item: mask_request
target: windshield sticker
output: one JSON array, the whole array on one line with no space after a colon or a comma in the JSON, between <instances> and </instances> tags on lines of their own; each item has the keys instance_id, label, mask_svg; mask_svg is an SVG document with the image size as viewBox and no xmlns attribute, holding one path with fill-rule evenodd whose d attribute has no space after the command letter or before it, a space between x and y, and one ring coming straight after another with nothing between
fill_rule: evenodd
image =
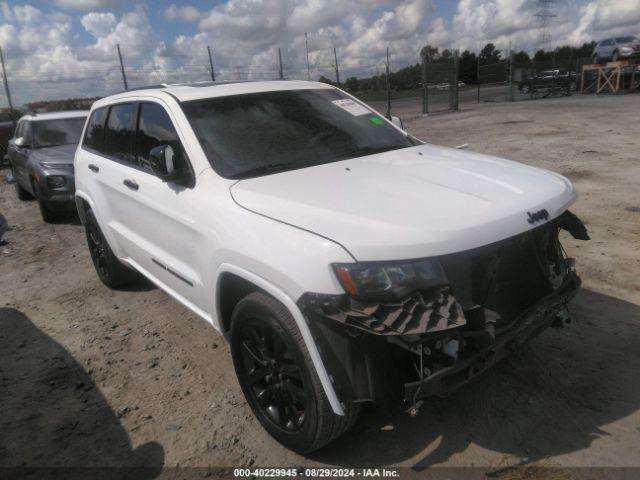
<instances>
[{"instance_id":1,"label":"windshield sticker","mask_svg":"<svg viewBox=\"0 0 640 480\"><path fill-rule=\"evenodd\" d=\"M341 99L332 101L332 103L353 115L358 116L368 114L372 112L360 104L359 104L350 99Z\"/></svg>"},{"instance_id":2,"label":"windshield sticker","mask_svg":"<svg viewBox=\"0 0 640 480\"><path fill-rule=\"evenodd\" d=\"M370 122L375 125L383 125L384 123L385 122L381 119L377 117L371 116L373 117L369 117Z\"/></svg>"}]
</instances>

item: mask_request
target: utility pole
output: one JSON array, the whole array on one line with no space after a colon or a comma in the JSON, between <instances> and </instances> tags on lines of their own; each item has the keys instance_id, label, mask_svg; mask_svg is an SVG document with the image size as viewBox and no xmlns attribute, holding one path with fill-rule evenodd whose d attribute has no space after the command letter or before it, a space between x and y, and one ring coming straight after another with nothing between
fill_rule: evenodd
<instances>
[{"instance_id":1,"label":"utility pole","mask_svg":"<svg viewBox=\"0 0 640 480\"><path fill-rule=\"evenodd\" d=\"M213 63L211 49L209 45L207 45L208 57L209 58L210 70L211 80L215 82L215 76Z\"/></svg>"},{"instance_id":2,"label":"utility pole","mask_svg":"<svg viewBox=\"0 0 640 480\"><path fill-rule=\"evenodd\" d=\"M539 37L537 50L546 51L551 45L550 25L553 19L558 16L553 12L554 4L554 0L538 0L541 9L535 13L535 17L537 17L540 23Z\"/></svg>"},{"instance_id":3,"label":"utility pole","mask_svg":"<svg viewBox=\"0 0 640 480\"><path fill-rule=\"evenodd\" d=\"M509 46L508 81L509 90L508 93L509 97L508 100L513 103L514 100L513 90L514 70L514 58L513 51L511 45L511 41L509 41Z\"/></svg>"},{"instance_id":4,"label":"utility pole","mask_svg":"<svg viewBox=\"0 0 640 480\"><path fill-rule=\"evenodd\" d=\"M308 40L308 35L306 31L305 34L305 38L306 56L307 70L308 74L308 78L309 82L311 80L310 73L309 55Z\"/></svg>"},{"instance_id":5,"label":"utility pole","mask_svg":"<svg viewBox=\"0 0 640 480\"><path fill-rule=\"evenodd\" d=\"M422 85L423 89L422 102L422 111L423 115L428 115L428 97L427 74L427 55L422 55Z\"/></svg>"},{"instance_id":6,"label":"utility pole","mask_svg":"<svg viewBox=\"0 0 640 480\"><path fill-rule=\"evenodd\" d=\"M3 81L7 98L10 114L11 119L15 126L15 121L12 102L9 86L7 78L4 60L3 52L0 46L0 61L2 68Z\"/></svg>"},{"instance_id":7,"label":"utility pole","mask_svg":"<svg viewBox=\"0 0 640 480\"><path fill-rule=\"evenodd\" d=\"M480 67L481 51L478 55L477 62L477 103L480 103L480 96L481 82L480 71Z\"/></svg>"},{"instance_id":8,"label":"utility pole","mask_svg":"<svg viewBox=\"0 0 640 480\"><path fill-rule=\"evenodd\" d=\"M117 51L119 59L120 66L125 90L128 90L128 85L124 68L123 61L119 44L117 44Z\"/></svg>"},{"instance_id":9,"label":"utility pole","mask_svg":"<svg viewBox=\"0 0 640 480\"><path fill-rule=\"evenodd\" d=\"M333 51L334 49L335 70L336 74L336 79L338 87L340 88L341 85L340 84L339 69L337 55L336 49L334 46Z\"/></svg>"},{"instance_id":10,"label":"utility pole","mask_svg":"<svg viewBox=\"0 0 640 480\"><path fill-rule=\"evenodd\" d=\"M390 81L389 77L390 73L389 56L389 47L387 47L386 54L386 96L387 106L386 117L391 120L391 100Z\"/></svg>"},{"instance_id":11,"label":"utility pole","mask_svg":"<svg viewBox=\"0 0 640 480\"><path fill-rule=\"evenodd\" d=\"M278 52L279 68L279 79L282 80L284 79L283 70L282 59L281 54L281 50L282 49L278 48Z\"/></svg>"},{"instance_id":12,"label":"utility pole","mask_svg":"<svg viewBox=\"0 0 640 480\"><path fill-rule=\"evenodd\" d=\"M458 85L459 79L459 50L455 49L453 54L454 70L452 91L451 106L451 111L458 111L459 103L459 89Z\"/></svg>"}]
</instances>

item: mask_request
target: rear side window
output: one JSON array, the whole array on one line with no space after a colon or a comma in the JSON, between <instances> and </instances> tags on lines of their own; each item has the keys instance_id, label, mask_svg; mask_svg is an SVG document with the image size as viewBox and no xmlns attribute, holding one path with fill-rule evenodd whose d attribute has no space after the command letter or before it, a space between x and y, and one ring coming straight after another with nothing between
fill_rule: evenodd
<instances>
[{"instance_id":1,"label":"rear side window","mask_svg":"<svg viewBox=\"0 0 640 480\"><path fill-rule=\"evenodd\" d=\"M94 111L91 115L87 125L83 146L102 153L103 148L104 129L107 111L105 107Z\"/></svg>"},{"instance_id":2,"label":"rear side window","mask_svg":"<svg viewBox=\"0 0 640 480\"><path fill-rule=\"evenodd\" d=\"M151 149L163 145L170 145L179 158L183 158L183 150L176 131L170 118L165 110L161 105L154 103L141 103L139 111L138 128L136 143L136 154L137 160L142 167L150 169L149 162L149 153Z\"/></svg>"},{"instance_id":3,"label":"rear side window","mask_svg":"<svg viewBox=\"0 0 640 480\"><path fill-rule=\"evenodd\" d=\"M103 153L125 162L136 163L132 151L133 130L132 130L135 108L135 104L122 104L115 105L110 108L105 130Z\"/></svg>"}]
</instances>

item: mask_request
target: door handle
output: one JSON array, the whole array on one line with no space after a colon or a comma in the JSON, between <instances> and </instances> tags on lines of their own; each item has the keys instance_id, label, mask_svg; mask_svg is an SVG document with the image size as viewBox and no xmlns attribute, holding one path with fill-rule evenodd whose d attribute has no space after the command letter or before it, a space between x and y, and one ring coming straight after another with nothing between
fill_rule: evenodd
<instances>
[{"instance_id":1,"label":"door handle","mask_svg":"<svg viewBox=\"0 0 640 480\"><path fill-rule=\"evenodd\" d=\"M125 179L122 183L130 189L136 191L138 190L139 186L135 181L129 179Z\"/></svg>"},{"instance_id":2,"label":"door handle","mask_svg":"<svg viewBox=\"0 0 640 480\"><path fill-rule=\"evenodd\" d=\"M88 167L88 168L94 172L99 172L99 168L98 166L93 164L89 164Z\"/></svg>"}]
</instances>

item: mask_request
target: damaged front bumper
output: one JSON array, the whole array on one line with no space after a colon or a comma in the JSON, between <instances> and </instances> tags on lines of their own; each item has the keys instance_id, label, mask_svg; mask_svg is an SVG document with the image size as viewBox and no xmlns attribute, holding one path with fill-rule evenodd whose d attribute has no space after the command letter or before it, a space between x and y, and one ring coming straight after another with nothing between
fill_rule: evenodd
<instances>
[{"instance_id":1,"label":"damaged front bumper","mask_svg":"<svg viewBox=\"0 0 640 480\"><path fill-rule=\"evenodd\" d=\"M375 301L343 295L304 294L298 301L339 399L343 402L373 402L390 409L403 404L414 411L418 400L425 397L446 395L482 373L547 327L567 317L566 305L578 291L581 282L575 271L573 259L566 258L558 237L559 229L568 230L575 238L588 239L584 224L568 212L559 219L515 237L473 250L440 257L450 284L413 293L397 300Z\"/></svg>"},{"instance_id":2,"label":"damaged front bumper","mask_svg":"<svg viewBox=\"0 0 640 480\"><path fill-rule=\"evenodd\" d=\"M430 375L424 375L422 379L404 384L404 401L411 404L416 400L431 396L443 396L458 388L496 364L510 353L529 341L548 327L564 321L567 317L562 315L566 310L566 305L576 294L581 284L581 279L573 272L565 283L562 288L545 298L515 320L512 328L503 333L495 336L495 341L468 357L458 359L453 365L445 367Z\"/></svg>"}]
</instances>

